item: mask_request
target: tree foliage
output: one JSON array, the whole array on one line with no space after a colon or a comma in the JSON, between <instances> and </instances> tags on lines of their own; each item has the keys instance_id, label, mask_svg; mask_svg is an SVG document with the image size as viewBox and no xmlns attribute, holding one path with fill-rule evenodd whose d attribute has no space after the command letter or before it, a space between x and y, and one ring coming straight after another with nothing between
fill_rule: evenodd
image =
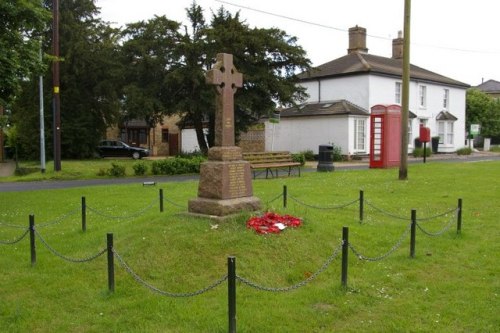
<instances>
[{"instance_id":1,"label":"tree foliage","mask_svg":"<svg viewBox=\"0 0 500 333\"><path fill-rule=\"evenodd\" d=\"M39 0L1 0L0 6L0 105L6 106L11 102L13 98L19 94L21 90L21 81L33 73L41 72L42 66L39 57L40 42L39 38L44 30L45 26L50 18L50 12L45 9Z\"/></svg>"},{"instance_id":2,"label":"tree foliage","mask_svg":"<svg viewBox=\"0 0 500 333\"><path fill-rule=\"evenodd\" d=\"M477 89L471 89L467 91L466 100L466 125L469 130L471 124L481 124L481 136L486 137L500 137L500 101L494 99L485 93Z\"/></svg>"},{"instance_id":3,"label":"tree foliage","mask_svg":"<svg viewBox=\"0 0 500 333\"><path fill-rule=\"evenodd\" d=\"M107 128L115 124L120 107L120 89L123 73L119 57L119 31L111 28L100 20L95 18L99 13L93 0L65 0L60 3L60 80L62 157L67 158L81 158L93 156L98 141L104 136ZM23 84L25 88L20 100L13 106L13 118L18 125L20 152L31 158L35 158L38 152L39 141L38 96L37 77L31 75ZM45 127L49 136L47 142L51 142L52 108L52 73L47 70L44 82L45 106L47 122ZM51 55L52 49L50 36L45 39L45 52ZM47 151L51 153L51 145L47 145ZM45 35L52 36L51 31L47 31Z\"/></svg>"},{"instance_id":4,"label":"tree foliage","mask_svg":"<svg viewBox=\"0 0 500 333\"><path fill-rule=\"evenodd\" d=\"M155 72L161 76L150 80L149 84L145 82L140 86L134 85L133 95L129 90L126 94L127 104L141 104L132 101L137 95L137 101L146 100L157 102L151 103L148 112L152 109L159 110L161 115L179 115L181 119L180 126L194 126L200 148L205 152L214 142L215 96L215 89L205 83L205 73L214 64L217 53L233 53L235 67L244 74L244 86L236 93L235 104L235 124L237 133L245 130L262 116L268 114L275 109L277 103L287 105L306 98L304 90L296 85L297 81L295 73L309 68L310 64L303 49L296 44L296 39L277 29L265 29L251 28L240 20L239 14L232 15L222 7L212 15L211 22L207 24L200 6L194 3L186 10L190 25L185 27L182 35L170 35L163 45L157 44L149 52L161 60L160 51L175 46L169 54L173 59L163 69ZM127 35L130 39L125 42L124 47L128 44L148 46L147 30L143 29L143 34ZM146 67L139 68L135 59L128 57L129 66L137 66L136 77L151 75ZM164 17L155 17L148 25L158 24ZM158 98L159 90L169 92L167 98ZM206 138L204 129L208 123L208 135ZM150 85L162 85L151 90ZM141 61L148 59L144 56Z\"/></svg>"}]
</instances>

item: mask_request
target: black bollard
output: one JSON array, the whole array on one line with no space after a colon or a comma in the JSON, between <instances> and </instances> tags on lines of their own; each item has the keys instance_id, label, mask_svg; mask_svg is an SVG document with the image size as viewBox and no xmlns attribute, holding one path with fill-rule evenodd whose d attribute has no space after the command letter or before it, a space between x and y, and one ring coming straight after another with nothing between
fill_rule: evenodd
<instances>
[{"instance_id":1,"label":"black bollard","mask_svg":"<svg viewBox=\"0 0 500 333\"><path fill-rule=\"evenodd\" d=\"M107 236L107 251L108 273L108 287L109 291L114 292L115 288L114 269L114 263L113 242L113 233L108 233Z\"/></svg>"},{"instance_id":2,"label":"black bollard","mask_svg":"<svg viewBox=\"0 0 500 333\"><path fill-rule=\"evenodd\" d=\"M159 194L160 208L160 212L163 212L164 210L164 206L163 193L163 189L159 189Z\"/></svg>"},{"instance_id":3,"label":"black bollard","mask_svg":"<svg viewBox=\"0 0 500 333\"><path fill-rule=\"evenodd\" d=\"M283 207L286 208L287 208L287 187L285 184L283 187Z\"/></svg>"},{"instance_id":4,"label":"black bollard","mask_svg":"<svg viewBox=\"0 0 500 333\"><path fill-rule=\"evenodd\" d=\"M462 216L462 200L460 197L458 200L458 204L457 221L457 234L461 234Z\"/></svg>"},{"instance_id":5,"label":"black bollard","mask_svg":"<svg viewBox=\"0 0 500 333\"><path fill-rule=\"evenodd\" d=\"M341 283L344 288L347 287L348 262L348 252L349 246L348 248L349 242L348 243L349 228L347 227L343 227L342 232L342 257L341 278Z\"/></svg>"},{"instance_id":6,"label":"black bollard","mask_svg":"<svg viewBox=\"0 0 500 333\"><path fill-rule=\"evenodd\" d=\"M81 201L81 207L82 225L82 231L85 232L86 230L86 200L85 196L82 196Z\"/></svg>"},{"instance_id":7,"label":"black bollard","mask_svg":"<svg viewBox=\"0 0 500 333\"><path fill-rule=\"evenodd\" d=\"M364 218L364 191L362 190L360 190L359 197L359 215L360 223L362 223Z\"/></svg>"},{"instance_id":8,"label":"black bollard","mask_svg":"<svg viewBox=\"0 0 500 333\"><path fill-rule=\"evenodd\" d=\"M416 210L414 209L412 209L411 214L411 230L410 249L410 257L413 258L415 257L415 251L416 231Z\"/></svg>"},{"instance_id":9,"label":"black bollard","mask_svg":"<svg viewBox=\"0 0 500 333\"><path fill-rule=\"evenodd\" d=\"M36 263L36 256L35 237L35 218L33 214L32 214L30 215L29 216L29 224L30 244L31 265L34 266Z\"/></svg>"},{"instance_id":10,"label":"black bollard","mask_svg":"<svg viewBox=\"0 0 500 333\"><path fill-rule=\"evenodd\" d=\"M231 255L228 259L228 308L229 330L230 333L236 333L236 262L235 264L236 258Z\"/></svg>"}]
</instances>

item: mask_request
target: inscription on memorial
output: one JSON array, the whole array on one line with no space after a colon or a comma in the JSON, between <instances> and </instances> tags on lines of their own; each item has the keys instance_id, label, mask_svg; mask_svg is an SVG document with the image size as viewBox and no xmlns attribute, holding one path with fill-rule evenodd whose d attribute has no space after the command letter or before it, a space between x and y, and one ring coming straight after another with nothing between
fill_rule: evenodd
<instances>
[{"instance_id":1,"label":"inscription on memorial","mask_svg":"<svg viewBox=\"0 0 500 333\"><path fill-rule=\"evenodd\" d=\"M229 164L228 167L228 180L229 182L228 189L230 197L234 198L238 197L242 197L247 195L247 186L245 180L245 173L244 164Z\"/></svg>"}]
</instances>

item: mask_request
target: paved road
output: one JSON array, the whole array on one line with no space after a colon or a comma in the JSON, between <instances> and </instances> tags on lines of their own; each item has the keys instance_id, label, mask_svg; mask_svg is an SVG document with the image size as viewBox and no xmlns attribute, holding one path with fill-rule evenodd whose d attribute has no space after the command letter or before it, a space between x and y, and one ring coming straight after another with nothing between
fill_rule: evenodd
<instances>
[{"instance_id":1,"label":"paved road","mask_svg":"<svg viewBox=\"0 0 500 333\"><path fill-rule=\"evenodd\" d=\"M155 176L136 178L137 177L127 178L105 179L77 180L45 181L25 182L0 182L0 192L12 192L71 188L78 187L111 185L124 184L142 184L145 182L154 182L158 183L171 182L179 182L199 179L198 175L181 175L177 176ZM448 162L474 162L495 160L500 161L500 153L476 153L470 156L444 155L435 155L427 159L427 163L432 163L433 161ZM369 169L368 163L366 162L346 163L335 163L335 170ZM302 172L316 172L316 163L308 163ZM408 163L423 163L422 159L409 158Z\"/></svg>"}]
</instances>

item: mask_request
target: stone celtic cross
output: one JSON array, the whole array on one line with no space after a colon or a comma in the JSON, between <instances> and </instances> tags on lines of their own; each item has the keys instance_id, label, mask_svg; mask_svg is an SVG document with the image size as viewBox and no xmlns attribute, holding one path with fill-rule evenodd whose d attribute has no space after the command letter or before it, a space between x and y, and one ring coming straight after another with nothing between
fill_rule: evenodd
<instances>
[{"instance_id":1,"label":"stone celtic cross","mask_svg":"<svg viewBox=\"0 0 500 333\"><path fill-rule=\"evenodd\" d=\"M234 94L239 87L242 87L243 78L242 74L237 71L233 64L233 54L217 53L216 62L212 69L206 72L206 82L216 86L217 90L215 124L215 131L214 146L235 146L234 116Z\"/></svg>"}]
</instances>

